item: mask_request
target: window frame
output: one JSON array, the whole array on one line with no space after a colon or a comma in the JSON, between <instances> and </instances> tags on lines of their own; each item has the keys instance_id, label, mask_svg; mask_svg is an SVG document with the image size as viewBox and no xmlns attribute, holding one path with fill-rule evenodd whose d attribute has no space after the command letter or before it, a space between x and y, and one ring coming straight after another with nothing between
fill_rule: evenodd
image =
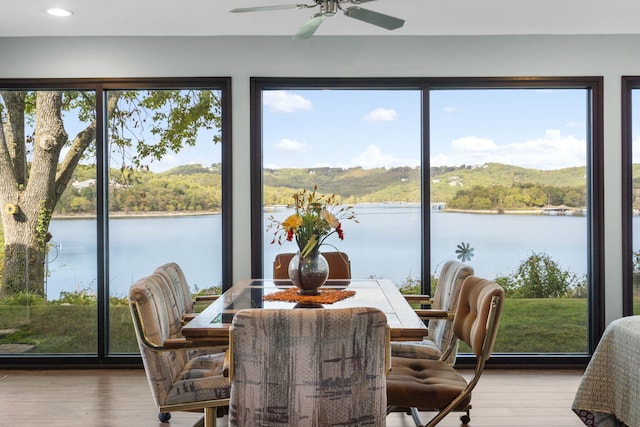
<instances>
[{"instance_id":1,"label":"window frame","mask_svg":"<svg viewBox=\"0 0 640 427\"><path fill-rule=\"evenodd\" d=\"M623 316L633 315L633 218L632 212L633 208L633 179L632 172L633 138L632 107L633 89L640 89L640 76L622 76L621 81L621 144L622 211L621 226L622 238L622 250Z\"/></svg>"},{"instance_id":2,"label":"window frame","mask_svg":"<svg viewBox=\"0 0 640 427\"><path fill-rule=\"evenodd\" d=\"M253 77L250 82L251 218L251 231L252 277L263 277L263 235L262 128L262 90L360 89L364 90L387 89L422 90L422 164L421 191L423 204L429 201L430 187L429 172L429 134L429 95L432 90L445 89L587 89L587 185L588 211L587 232L588 258L587 275L589 284L587 310L587 353L496 354L489 360L489 365L528 367L555 365L565 367L585 367L604 330L605 321L603 253L604 235L603 103L603 77L436 77L414 78L317 78ZM430 210L423 208L421 216L422 224L422 268L421 275L423 292L430 292L428 279L431 271L430 258L425 252L430 245ZM470 364L472 357L461 356L456 363L462 366Z\"/></svg>"}]
</instances>

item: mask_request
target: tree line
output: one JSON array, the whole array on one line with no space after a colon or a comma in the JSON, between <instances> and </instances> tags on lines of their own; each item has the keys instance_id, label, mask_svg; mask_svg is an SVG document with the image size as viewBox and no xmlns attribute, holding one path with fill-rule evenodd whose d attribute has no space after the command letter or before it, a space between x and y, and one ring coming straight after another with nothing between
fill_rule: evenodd
<instances>
[{"instance_id":1,"label":"tree line","mask_svg":"<svg viewBox=\"0 0 640 427\"><path fill-rule=\"evenodd\" d=\"M487 186L475 186L468 190L459 190L447 204L448 208L479 210L492 210L538 208L549 205L555 206L564 205L571 207L578 208L586 206L586 187L561 187L536 184L515 184L510 186L499 185Z\"/></svg>"},{"instance_id":2,"label":"tree line","mask_svg":"<svg viewBox=\"0 0 640 427\"><path fill-rule=\"evenodd\" d=\"M264 169L264 205L291 205L293 192L304 188L311 189L315 184L321 193L336 194L341 202L346 204L369 203L421 203L421 169L408 167L366 169L358 168ZM208 167L195 164L181 166L162 173L130 170L112 170L110 174L110 186L109 203L110 211L116 213L172 212L218 212L221 208L221 164L215 164ZM431 172L434 177L447 181L448 193L438 190L440 182L432 183L432 202L445 202L448 208L467 210L487 210L539 208L548 205L564 205L576 208L584 207L586 203L586 186L560 186L541 183L496 182L487 179L487 170L476 169L476 173L482 173L481 179L473 180L473 174L464 176L464 183L455 182L457 186L451 185L452 179L458 179L462 171L473 172L469 166L435 168ZM61 197L54 213L58 215L68 215L94 213L96 209L96 185L88 184L95 176L95 167L80 166L76 172L74 180ZM500 164L500 170L506 167ZM474 184L475 180L483 184Z\"/></svg>"}]
</instances>

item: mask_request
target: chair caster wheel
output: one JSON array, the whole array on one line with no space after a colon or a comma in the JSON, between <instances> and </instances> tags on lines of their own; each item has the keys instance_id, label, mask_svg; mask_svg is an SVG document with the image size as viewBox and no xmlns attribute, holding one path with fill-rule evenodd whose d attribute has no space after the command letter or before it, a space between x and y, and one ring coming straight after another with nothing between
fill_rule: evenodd
<instances>
[{"instance_id":1,"label":"chair caster wheel","mask_svg":"<svg viewBox=\"0 0 640 427\"><path fill-rule=\"evenodd\" d=\"M164 423L169 421L171 418L171 413L167 413L159 413L158 415L158 419L159 421Z\"/></svg>"},{"instance_id":2,"label":"chair caster wheel","mask_svg":"<svg viewBox=\"0 0 640 427\"><path fill-rule=\"evenodd\" d=\"M469 415L462 415L460 418L461 421L463 425L467 425L470 421L471 419Z\"/></svg>"}]
</instances>

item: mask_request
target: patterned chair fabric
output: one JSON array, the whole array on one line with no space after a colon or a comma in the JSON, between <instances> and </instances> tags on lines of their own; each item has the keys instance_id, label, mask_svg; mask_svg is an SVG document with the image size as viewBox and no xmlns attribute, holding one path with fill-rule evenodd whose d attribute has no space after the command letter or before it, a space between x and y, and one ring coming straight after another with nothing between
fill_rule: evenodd
<instances>
[{"instance_id":1,"label":"patterned chair fabric","mask_svg":"<svg viewBox=\"0 0 640 427\"><path fill-rule=\"evenodd\" d=\"M130 308L146 374L155 403L162 412L167 406L209 401L229 398L230 386L228 379L223 376L224 348L208 349L213 353L191 358L187 350L166 348L165 343L174 340L181 340L181 324L179 315L183 309L179 306L174 293L161 275L155 273L134 283L129 289ZM208 402L208 406L219 406ZM218 405L226 404L227 400Z\"/></svg>"},{"instance_id":2,"label":"patterned chair fabric","mask_svg":"<svg viewBox=\"0 0 640 427\"><path fill-rule=\"evenodd\" d=\"M457 342L454 338L453 323L451 319L434 319L428 321L429 334L422 342L393 342L391 346L393 356L397 357L439 359L452 342L456 347L447 357L446 362L451 364L455 362L457 347ZM468 277L474 274L474 269L470 266L454 260L449 260L443 266L436 287L432 308L439 310L445 310L451 313L455 313L457 306L462 283Z\"/></svg>"},{"instance_id":3,"label":"patterned chair fabric","mask_svg":"<svg viewBox=\"0 0 640 427\"><path fill-rule=\"evenodd\" d=\"M230 375L232 380L229 419L229 426L264 427L328 427L385 426L386 406L386 376L388 361L388 329L386 317L379 309L359 307L343 309L251 309L237 312L230 333L231 343L230 347L231 357Z\"/></svg>"},{"instance_id":4,"label":"patterned chair fabric","mask_svg":"<svg viewBox=\"0 0 640 427\"><path fill-rule=\"evenodd\" d=\"M154 273L162 275L172 287L171 290L173 291L176 300L183 314L192 313L194 309L194 304L190 287L186 279L184 272L178 264L174 262L169 262L155 269Z\"/></svg>"},{"instance_id":5,"label":"patterned chair fabric","mask_svg":"<svg viewBox=\"0 0 640 427\"><path fill-rule=\"evenodd\" d=\"M462 284L459 301L453 323L454 337L470 346L477 359L473 377L468 380L451 365L441 360L417 358L393 357L391 370L387 379L387 397L390 410L410 411L417 425L431 427L436 425L451 411L465 411L467 415L462 417L463 424L468 424L472 390L479 380L486 362L491 355L496 336L504 299L504 290L494 282L470 275ZM417 411L436 411L439 413L428 423L423 425Z\"/></svg>"}]
</instances>

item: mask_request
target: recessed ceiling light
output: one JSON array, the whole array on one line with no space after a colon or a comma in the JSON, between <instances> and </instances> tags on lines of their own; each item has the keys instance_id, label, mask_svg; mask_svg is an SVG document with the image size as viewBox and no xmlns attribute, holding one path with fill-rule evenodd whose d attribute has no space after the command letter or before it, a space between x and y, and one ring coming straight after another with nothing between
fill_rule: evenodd
<instances>
[{"instance_id":1,"label":"recessed ceiling light","mask_svg":"<svg viewBox=\"0 0 640 427\"><path fill-rule=\"evenodd\" d=\"M47 10L47 13L53 16L60 17L67 17L73 15L73 12L69 10L60 8L51 8Z\"/></svg>"}]
</instances>

